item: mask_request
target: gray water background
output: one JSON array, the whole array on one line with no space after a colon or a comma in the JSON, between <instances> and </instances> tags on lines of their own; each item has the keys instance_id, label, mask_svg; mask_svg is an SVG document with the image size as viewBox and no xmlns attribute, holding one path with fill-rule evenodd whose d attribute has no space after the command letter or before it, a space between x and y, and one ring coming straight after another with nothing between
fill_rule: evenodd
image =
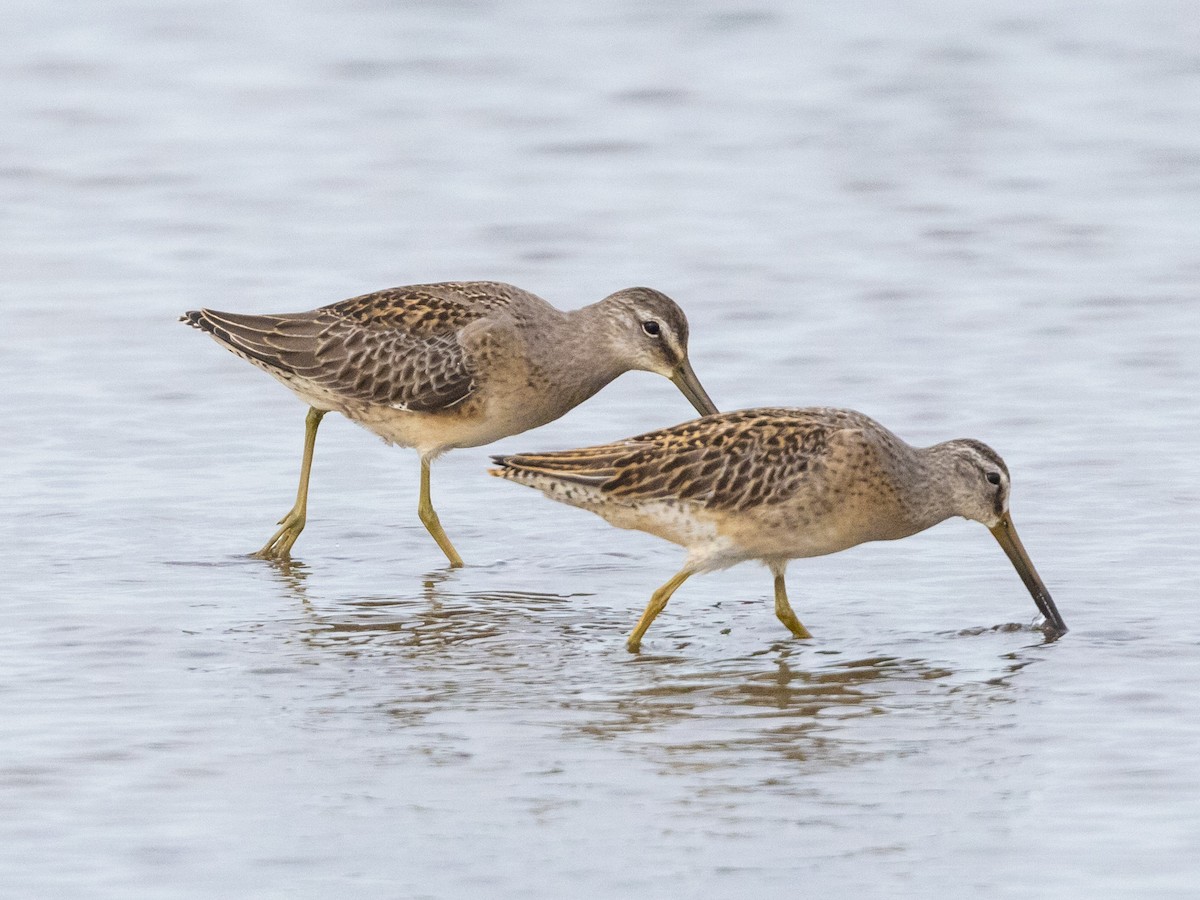
<instances>
[{"instance_id":1,"label":"gray water background","mask_svg":"<svg viewBox=\"0 0 1200 900\"><path fill-rule=\"evenodd\" d=\"M1200 618L1197 614L1200 415L1200 17L1191 3L587 3L5 2L0 37L0 542L0 883L5 897L1194 897L1200 872ZM474 278L512 281L569 308L635 283L664 289L688 310L695 367L720 407L824 404L861 408L917 444L970 435L996 446L1014 471L1013 515L1072 632L1049 646L1030 628L1035 607L984 528L958 520L911 539L792 564L792 601L817 640L791 641L771 613L769 574L752 564L688 582L633 656L622 644L651 591L678 567L680 550L483 475L488 452L584 445L687 419L692 410L667 381L636 373L543 430L447 456L434 467L435 503L469 567L451 573L416 519L416 457L331 416L318 441L309 523L289 568L247 559L292 502L304 409L277 384L173 320L185 308L295 311L397 283Z\"/></svg>"}]
</instances>

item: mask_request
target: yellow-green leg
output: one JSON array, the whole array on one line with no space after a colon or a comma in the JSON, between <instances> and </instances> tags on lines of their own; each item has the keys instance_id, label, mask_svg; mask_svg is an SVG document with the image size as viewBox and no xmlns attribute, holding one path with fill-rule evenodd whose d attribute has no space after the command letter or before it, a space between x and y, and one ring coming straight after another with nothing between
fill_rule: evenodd
<instances>
[{"instance_id":1,"label":"yellow-green leg","mask_svg":"<svg viewBox=\"0 0 1200 900\"><path fill-rule=\"evenodd\" d=\"M294 506L279 522L281 526L266 544L257 552L251 555L264 559L289 558L291 549L306 524L306 509L310 475L317 430L326 411L311 407L306 417L306 428L304 450L299 485Z\"/></svg>"},{"instance_id":2,"label":"yellow-green leg","mask_svg":"<svg viewBox=\"0 0 1200 900\"><path fill-rule=\"evenodd\" d=\"M421 463L420 494L418 512L420 519L448 559L451 567L462 567L464 563L442 528L437 514L432 505L430 494L430 465L429 460L423 457Z\"/></svg>"},{"instance_id":3,"label":"yellow-green leg","mask_svg":"<svg viewBox=\"0 0 1200 900\"><path fill-rule=\"evenodd\" d=\"M670 580L655 591L640 619L627 641L628 651L635 652L639 649L641 640L648 628L654 620L665 607L670 598L680 585L690 577L692 571L686 568L673 576Z\"/></svg>"},{"instance_id":4,"label":"yellow-green leg","mask_svg":"<svg viewBox=\"0 0 1200 900\"><path fill-rule=\"evenodd\" d=\"M774 580L775 600L775 612L780 621L792 632L795 637L806 639L812 638L811 634L799 620L793 610L787 596L783 572L777 572Z\"/></svg>"}]
</instances>

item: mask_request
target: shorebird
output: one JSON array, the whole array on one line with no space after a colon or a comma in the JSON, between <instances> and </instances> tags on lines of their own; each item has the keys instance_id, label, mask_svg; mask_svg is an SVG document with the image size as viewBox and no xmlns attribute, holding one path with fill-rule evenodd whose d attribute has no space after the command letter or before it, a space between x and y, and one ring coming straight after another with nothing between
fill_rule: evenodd
<instances>
[{"instance_id":1,"label":"shorebird","mask_svg":"<svg viewBox=\"0 0 1200 900\"><path fill-rule=\"evenodd\" d=\"M690 365L687 350L689 327L684 313L668 296L647 287L626 288L582 309L566 313L516 286L489 282L457 282L396 287L349 299L307 312L255 316L204 309L187 312L180 320L206 332L226 348L279 380L309 406L299 484L295 503L269 541L254 556L284 559L305 526L310 471L318 426L326 412L337 411L391 443L418 450L421 467L418 516L454 568L464 564L441 526L430 497L430 462L448 449L477 446L548 423L580 404L625 371L644 370L668 377L702 415L717 412Z\"/></svg>"},{"instance_id":2,"label":"shorebird","mask_svg":"<svg viewBox=\"0 0 1200 900\"><path fill-rule=\"evenodd\" d=\"M1046 620L1043 627L1051 639L1066 632L1067 627L1020 541L1009 514L1010 477L1006 464L991 448L976 440L960 439L915 449L875 421L857 411L828 408L760 408L709 416L606 445L564 451L495 456L491 474L540 489L551 499L592 511L618 527L642 530L685 547L689 553L682 569L655 592L626 644L636 651L646 631L680 585L694 573L721 569L752 558L764 562L774 575L775 614L798 639L812 637L791 608L786 592L785 570L789 560L831 554L869 541L902 539L957 515L983 523L1002 546Z\"/></svg>"}]
</instances>

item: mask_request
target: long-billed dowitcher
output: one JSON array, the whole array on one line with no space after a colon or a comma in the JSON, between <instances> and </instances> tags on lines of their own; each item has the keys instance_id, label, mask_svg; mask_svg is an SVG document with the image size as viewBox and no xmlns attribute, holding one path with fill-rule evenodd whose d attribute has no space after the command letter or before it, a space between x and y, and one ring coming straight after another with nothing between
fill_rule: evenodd
<instances>
[{"instance_id":1,"label":"long-billed dowitcher","mask_svg":"<svg viewBox=\"0 0 1200 900\"><path fill-rule=\"evenodd\" d=\"M666 295L645 287L628 288L574 312L563 312L529 292L502 283L470 282L402 286L352 298L307 312L270 315L247 315L203 309L186 313L180 320L211 334L220 344L278 379L309 406L297 501L257 557L286 558L305 525L308 487L317 429L325 413L336 410L390 442L418 450L421 466L419 517L454 567L463 562L443 530L430 499L430 461L447 449L477 446L548 423L583 402L625 371L646 370L669 377L702 415L717 412L693 371L687 353L689 326L682 310Z\"/></svg>"},{"instance_id":2,"label":"long-billed dowitcher","mask_svg":"<svg viewBox=\"0 0 1200 900\"><path fill-rule=\"evenodd\" d=\"M775 614L798 638L812 637L789 605L783 575L790 559L826 555L869 541L902 539L956 515L984 523L1004 549L1046 620L1043 627L1052 638L1064 633L1067 627L1022 545L1009 515L1010 479L1006 464L992 449L973 439L954 440L924 448L914 448L870 418L853 410L765 408L714 415L606 445L574 450L492 457L500 467L490 473L540 489L550 498L595 512L616 526L645 531L688 548L684 568L655 592L627 643L633 651L676 589L692 574L723 568L752 558L765 562L774 575Z\"/></svg>"}]
</instances>

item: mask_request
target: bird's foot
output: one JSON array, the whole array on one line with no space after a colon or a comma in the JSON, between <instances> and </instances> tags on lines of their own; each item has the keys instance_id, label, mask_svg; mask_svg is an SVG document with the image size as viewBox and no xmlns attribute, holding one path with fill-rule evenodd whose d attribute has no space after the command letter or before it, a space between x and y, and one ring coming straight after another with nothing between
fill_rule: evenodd
<instances>
[{"instance_id":1,"label":"bird's foot","mask_svg":"<svg viewBox=\"0 0 1200 900\"><path fill-rule=\"evenodd\" d=\"M250 556L261 559L285 559L290 557L290 551L306 524L306 516L304 511L294 508L277 524L281 526L261 549Z\"/></svg>"}]
</instances>

